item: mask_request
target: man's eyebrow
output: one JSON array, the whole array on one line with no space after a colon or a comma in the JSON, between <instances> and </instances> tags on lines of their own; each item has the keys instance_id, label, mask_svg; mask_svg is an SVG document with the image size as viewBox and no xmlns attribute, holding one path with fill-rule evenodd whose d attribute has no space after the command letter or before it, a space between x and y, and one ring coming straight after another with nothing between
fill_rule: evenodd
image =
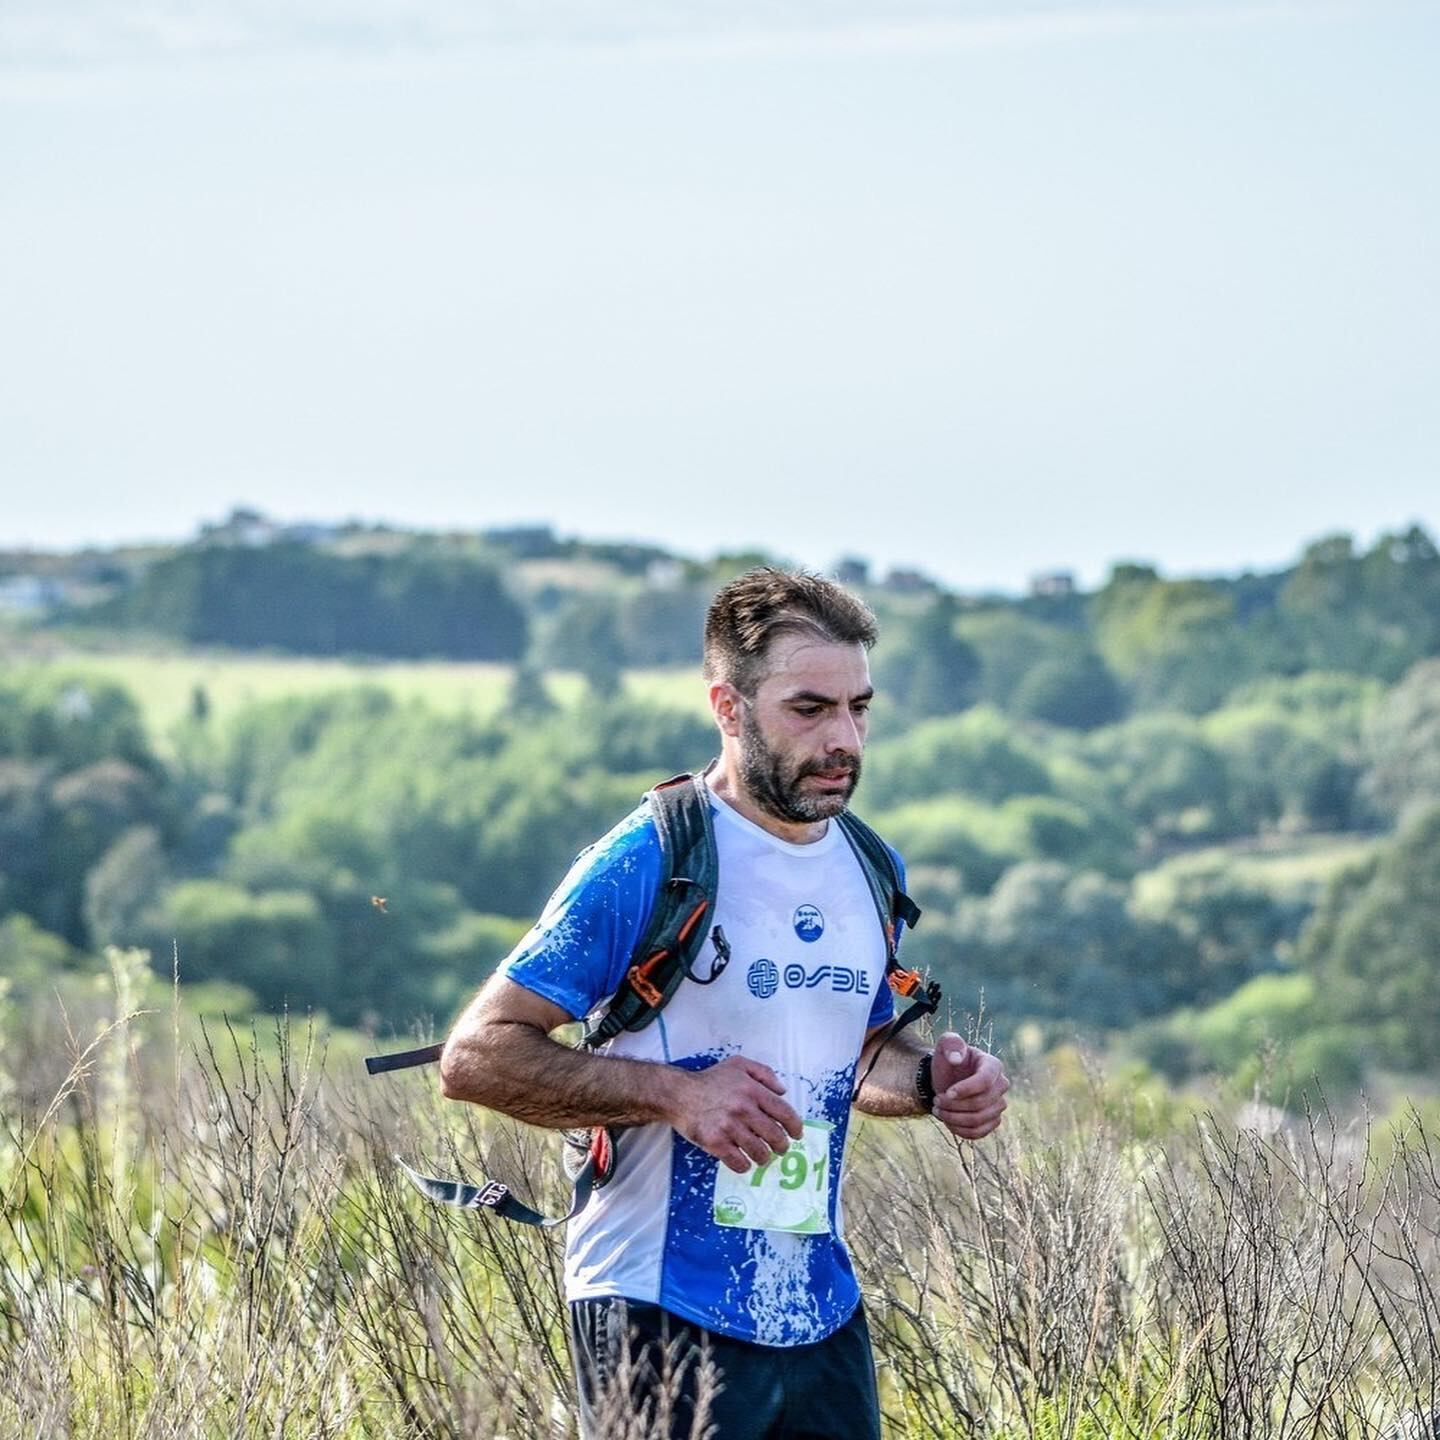
<instances>
[{"instance_id":1,"label":"man's eyebrow","mask_svg":"<svg viewBox=\"0 0 1440 1440\"><path fill-rule=\"evenodd\" d=\"M808 690L802 690L786 697L786 703L833 705L838 703L835 697ZM872 687L852 697L851 703L871 701L875 695Z\"/></svg>"}]
</instances>

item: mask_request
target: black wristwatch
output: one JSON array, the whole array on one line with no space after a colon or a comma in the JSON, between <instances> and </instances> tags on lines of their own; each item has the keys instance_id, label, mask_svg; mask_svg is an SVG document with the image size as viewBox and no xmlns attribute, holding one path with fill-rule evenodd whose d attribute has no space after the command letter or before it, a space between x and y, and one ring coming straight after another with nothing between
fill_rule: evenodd
<instances>
[{"instance_id":1,"label":"black wristwatch","mask_svg":"<svg viewBox=\"0 0 1440 1440\"><path fill-rule=\"evenodd\" d=\"M933 1052L927 1052L921 1057L916 1070L915 1087L919 1101L925 1113L933 1113L936 1096L932 1075Z\"/></svg>"}]
</instances>

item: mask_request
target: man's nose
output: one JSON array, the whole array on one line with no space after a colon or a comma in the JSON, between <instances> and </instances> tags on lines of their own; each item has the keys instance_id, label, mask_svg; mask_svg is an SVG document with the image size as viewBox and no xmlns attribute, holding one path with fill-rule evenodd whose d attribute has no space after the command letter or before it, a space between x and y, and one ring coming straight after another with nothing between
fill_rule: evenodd
<instances>
[{"instance_id":1,"label":"man's nose","mask_svg":"<svg viewBox=\"0 0 1440 1440\"><path fill-rule=\"evenodd\" d=\"M859 718L847 711L840 711L828 729L826 738L827 752L843 752L859 755L863 748L864 738Z\"/></svg>"}]
</instances>

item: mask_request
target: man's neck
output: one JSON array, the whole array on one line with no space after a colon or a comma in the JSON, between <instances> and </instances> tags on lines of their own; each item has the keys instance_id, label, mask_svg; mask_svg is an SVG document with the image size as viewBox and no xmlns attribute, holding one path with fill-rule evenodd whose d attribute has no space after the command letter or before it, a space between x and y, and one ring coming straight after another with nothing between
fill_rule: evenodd
<instances>
[{"instance_id":1,"label":"man's neck","mask_svg":"<svg viewBox=\"0 0 1440 1440\"><path fill-rule=\"evenodd\" d=\"M706 783L711 792L752 823L788 843L803 845L818 842L827 832L829 823L827 819L810 822L792 822L781 819L762 808L740 779L728 756L723 755L713 769L706 774Z\"/></svg>"}]
</instances>

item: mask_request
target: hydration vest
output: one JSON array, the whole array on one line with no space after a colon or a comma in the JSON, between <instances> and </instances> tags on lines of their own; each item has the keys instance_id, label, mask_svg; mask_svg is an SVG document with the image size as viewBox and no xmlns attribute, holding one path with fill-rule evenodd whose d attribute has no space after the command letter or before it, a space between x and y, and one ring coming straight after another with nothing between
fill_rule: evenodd
<instances>
[{"instance_id":1,"label":"hydration vest","mask_svg":"<svg viewBox=\"0 0 1440 1440\"><path fill-rule=\"evenodd\" d=\"M685 773L659 784L646 794L660 844L661 877L652 911L620 984L587 1025L579 1046L594 1050L621 1033L642 1030L655 1020L683 982L711 985L725 971L731 952L720 925L709 923L715 909L719 870L710 798L702 776ZM910 1024L937 1009L941 993L937 983L899 965L898 926L915 926L922 912L903 890L895 858L876 832L846 809L835 816L864 873L885 939L887 981L897 996L911 1002L888 1026L854 1092L856 1097L884 1045ZM566 1133L566 1164L575 1190L567 1214L549 1219L517 1199L505 1184L492 1180L481 1185L424 1176L396 1157L404 1173L428 1199L465 1208L488 1209L519 1223L548 1227L562 1224L581 1210L594 1190L606 1184L615 1172L621 1127L600 1126ZM370 1057L364 1062L370 1075L439 1061L443 1043L403 1052ZM708 938L716 956L703 976L694 968Z\"/></svg>"}]
</instances>

